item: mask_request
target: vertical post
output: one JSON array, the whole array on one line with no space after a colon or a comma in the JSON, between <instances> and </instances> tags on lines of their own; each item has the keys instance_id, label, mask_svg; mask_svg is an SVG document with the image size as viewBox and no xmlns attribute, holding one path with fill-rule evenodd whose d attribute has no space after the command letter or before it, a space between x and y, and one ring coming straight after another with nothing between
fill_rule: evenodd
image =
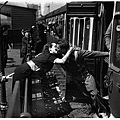
<instances>
[{"instance_id":1,"label":"vertical post","mask_svg":"<svg viewBox=\"0 0 120 120\"><path fill-rule=\"evenodd\" d=\"M3 118L4 117L5 117L6 112L7 108L6 94L6 89L5 82L1 82L1 97L0 110ZM3 61L3 38L2 40L3 34L3 29L1 25L1 18L0 20L0 73L1 75L0 76L4 75ZM3 8L5 4L6 5L8 1L6 1L0 8L0 14L1 16L1 12L2 6Z\"/></svg>"},{"instance_id":2,"label":"vertical post","mask_svg":"<svg viewBox=\"0 0 120 120\"><path fill-rule=\"evenodd\" d=\"M93 34L93 26L94 18L92 16L90 19L90 25L89 38L88 50L91 51L92 50L92 46Z\"/></svg>"},{"instance_id":3,"label":"vertical post","mask_svg":"<svg viewBox=\"0 0 120 120\"><path fill-rule=\"evenodd\" d=\"M0 110L3 118L4 116L5 118L6 108L7 108L6 105L7 107L6 96L6 91L5 82L1 82L1 97ZM1 25L0 28L0 72L1 76L4 75L3 61L3 45L2 36L3 30Z\"/></svg>"}]
</instances>

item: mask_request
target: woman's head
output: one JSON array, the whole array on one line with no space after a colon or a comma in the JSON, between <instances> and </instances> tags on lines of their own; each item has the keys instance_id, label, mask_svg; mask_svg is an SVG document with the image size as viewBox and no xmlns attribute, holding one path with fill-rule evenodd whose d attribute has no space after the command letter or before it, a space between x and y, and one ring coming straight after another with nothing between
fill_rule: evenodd
<instances>
[{"instance_id":1,"label":"woman's head","mask_svg":"<svg viewBox=\"0 0 120 120\"><path fill-rule=\"evenodd\" d=\"M57 54L59 50L59 48L56 43L51 43L49 47L49 52L53 54Z\"/></svg>"},{"instance_id":2,"label":"woman's head","mask_svg":"<svg viewBox=\"0 0 120 120\"><path fill-rule=\"evenodd\" d=\"M58 48L56 43L54 42L49 42L51 43L46 43L48 44L44 45L42 53L43 52L49 52L53 54L57 54L59 50L59 48Z\"/></svg>"}]
</instances>

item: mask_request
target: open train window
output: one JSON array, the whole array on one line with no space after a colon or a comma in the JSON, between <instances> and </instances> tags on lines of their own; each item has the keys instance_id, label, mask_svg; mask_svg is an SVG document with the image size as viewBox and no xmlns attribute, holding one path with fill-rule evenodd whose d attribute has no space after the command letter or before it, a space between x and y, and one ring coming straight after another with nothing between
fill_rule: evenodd
<instances>
[{"instance_id":1,"label":"open train window","mask_svg":"<svg viewBox=\"0 0 120 120\"><path fill-rule=\"evenodd\" d=\"M118 72L120 71L120 14L116 14L113 21L113 25L112 36L111 51L110 58L110 64L111 68Z\"/></svg>"},{"instance_id":2,"label":"open train window","mask_svg":"<svg viewBox=\"0 0 120 120\"><path fill-rule=\"evenodd\" d=\"M70 44L74 45L72 46L77 46L82 47L80 48L87 50L91 50L89 51L93 50L94 46L93 48L93 31L94 27L93 29L94 23L94 18L92 17L81 17L83 18L76 17L72 17L70 20Z\"/></svg>"},{"instance_id":3,"label":"open train window","mask_svg":"<svg viewBox=\"0 0 120 120\"><path fill-rule=\"evenodd\" d=\"M78 46L82 48L82 44L83 45L82 43L84 38L83 32L84 34L84 18L72 17L70 20L70 44L72 44L74 46Z\"/></svg>"}]
</instances>

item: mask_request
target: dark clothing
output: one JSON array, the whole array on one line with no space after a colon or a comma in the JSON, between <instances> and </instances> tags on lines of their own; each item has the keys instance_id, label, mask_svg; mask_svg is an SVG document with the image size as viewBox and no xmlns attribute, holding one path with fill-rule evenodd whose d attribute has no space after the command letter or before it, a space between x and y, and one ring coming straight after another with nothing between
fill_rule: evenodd
<instances>
[{"instance_id":1,"label":"dark clothing","mask_svg":"<svg viewBox=\"0 0 120 120\"><path fill-rule=\"evenodd\" d=\"M57 36L61 39L62 37L62 27L64 26L60 25L56 27Z\"/></svg>"},{"instance_id":2,"label":"dark clothing","mask_svg":"<svg viewBox=\"0 0 120 120\"><path fill-rule=\"evenodd\" d=\"M20 94L21 104L23 101L24 96L25 84L25 79L29 76L32 71L28 64L26 62L16 68L14 72L16 74L13 75L12 88L12 92L14 88L14 86L16 81L20 81Z\"/></svg>"},{"instance_id":3,"label":"dark clothing","mask_svg":"<svg viewBox=\"0 0 120 120\"><path fill-rule=\"evenodd\" d=\"M44 33L45 29L45 26L43 24L39 24L38 26L37 24L37 41L35 47L35 49L36 55L40 53L40 51L41 53L44 46L47 42L46 38L46 34Z\"/></svg>"},{"instance_id":4,"label":"dark clothing","mask_svg":"<svg viewBox=\"0 0 120 120\"><path fill-rule=\"evenodd\" d=\"M32 59L34 60L32 60L35 64L36 65L41 69L38 71L37 71L40 76L44 76L46 72L47 72L52 69L53 65L54 65L53 63L56 58L54 54L52 54L45 52L47 53L43 53L38 56ZM15 73L13 77L13 84L12 89L14 86L16 81L20 81L20 89L21 93L21 97L22 99L24 95L25 83L25 79L29 77L31 73L32 71L33 73L33 71L29 65L27 64L29 63L24 62L26 63L24 63L16 68L14 72Z\"/></svg>"},{"instance_id":5,"label":"dark clothing","mask_svg":"<svg viewBox=\"0 0 120 120\"><path fill-rule=\"evenodd\" d=\"M45 53L43 53L39 55L39 56L32 59L33 62L40 68L43 73L45 73L51 70L54 64L55 63L53 63L56 58L56 56L47 52Z\"/></svg>"},{"instance_id":6,"label":"dark clothing","mask_svg":"<svg viewBox=\"0 0 120 120\"><path fill-rule=\"evenodd\" d=\"M89 67L88 66L84 59L84 58L88 58L93 57L93 58L95 57L99 57L108 56L106 53L108 52L91 51L84 50L80 50L78 53L78 57L76 61L75 60L74 54L71 54L67 61L66 60L65 64L62 65L63 69L66 71L69 76L71 76L74 82L77 83L77 84L79 88L84 88L82 89L82 91L86 93L85 85L84 87L83 86L83 85L87 76L88 73L90 73Z\"/></svg>"},{"instance_id":7,"label":"dark clothing","mask_svg":"<svg viewBox=\"0 0 120 120\"><path fill-rule=\"evenodd\" d=\"M64 65L62 65L64 69L72 75L75 76L78 74L79 75L82 71L82 73L87 69L88 69L87 65L84 60L84 58L90 58L101 57L105 57L109 55L105 53L108 53L106 52L93 51L81 50L78 52L78 57L76 61L75 60L74 54L71 54L67 61L66 61Z\"/></svg>"},{"instance_id":8,"label":"dark clothing","mask_svg":"<svg viewBox=\"0 0 120 120\"><path fill-rule=\"evenodd\" d=\"M26 62L27 49L28 41L26 37L24 36L22 39L21 54L22 59L23 58L21 63L24 64L22 63Z\"/></svg>"},{"instance_id":9,"label":"dark clothing","mask_svg":"<svg viewBox=\"0 0 120 120\"><path fill-rule=\"evenodd\" d=\"M8 44L9 42L8 43L9 38L8 40L8 35L3 33L3 67L6 67L8 57L8 53L7 52L9 48Z\"/></svg>"},{"instance_id":10,"label":"dark clothing","mask_svg":"<svg viewBox=\"0 0 120 120\"><path fill-rule=\"evenodd\" d=\"M28 42L26 37L23 37L22 40L22 46L21 50L22 54L26 54L27 52L27 48Z\"/></svg>"},{"instance_id":11,"label":"dark clothing","mask_svg":"<svg viewBox=\"0 0 120 120\"><path fill-rule=\"evenodd\" d=\"M97 111L95 110L99 110L96 108L95 109L94 102L94 101L91 96L92 96L90 92L92 92L87 90L85 85L85 81L87 77L88 73L90 73L89 68L87 65L87 64L84 59L84 58L88 58L92 57L90 58L99 57L104 57L108 56L108 52L91 51L84 50L81 50L79 51L78 52L78 57L76 61L75 62L75 58L74 54L71 54L65 63L65 64L62 65L63 69L66 71L66 75L70 77L69 78L73 79L71 80L75 82L78 88L83 94L88 102L89 103L91 104L95 111L96 113Z\"/></svg>"},{"instance_id":12,"label":"dark clothing","mask_svg":"<svg viewBox=\"0 0 120 120\"><path fill-rule=\"evenodd\" d=\"M36 55L42 52L42 50L45 44L40 40L38 40L35 47L35 53Z\"/></svg>"},{"instance_id":13,"label":"dark clothing","mask_svg":"<svg viewBox=\"0 0 120 120\"><path fill-rule=\"evenodd\" d=\"M55 63L53 63L56 58L55 55L48 53L43 53L38 56L32 59L32 60L40 69L40 71L39 72L43 74L44 74L50 70L51 70L54 64ZM25 62L25 63L17 67L14 72L15 72L13 81L18 81L16 80L22 81L26 78L28 77L32 70L30 66Z\"/></svg>"},{"instance_id":14,"label":"dark clothing","mask_svg":"<svg viewBox=\"0 0 120 120\"><path fill-rule=\"evenodd\" d=\"M29 65L25 62L25 63L17 67L14 72L15 73L13 77L13 81L21 80L19 81L24 80L25 80L25 78L29 76L31 72L31 69Z\"/></svg>"},{"instance_id":15,"label":"dark clothing","mask_svg":"<svg viewBox=\"0 0 120 120\"><path fill-rule=\"evenodd\" d=\"M83 50L79 50L78 54L79 56L79 58L85 57L83 58L88 57L94 58L97 57L104 57L109 56L108 52L94 51Z\"/></svg>"}]
</instances>

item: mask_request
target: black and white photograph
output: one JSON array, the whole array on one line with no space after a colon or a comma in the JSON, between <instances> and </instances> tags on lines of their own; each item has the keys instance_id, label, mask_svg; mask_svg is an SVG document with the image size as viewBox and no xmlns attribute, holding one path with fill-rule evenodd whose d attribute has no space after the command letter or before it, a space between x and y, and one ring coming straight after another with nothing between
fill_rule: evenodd
<instances>
[{"instance_id":1,"label":"black and white photograph","mask_svg":"<svg viewBox=\"0 0 120 120\"><path fill-rule=\"evenodd\" d=\"M108 118L112 119L116 118L120 118L120 52L119 48L120 30L120 1L110 1L68 0L7 0L9 1L0 0L0 118L66 118L64 119L73 118Z\"/></svg>"}]
</instances>

